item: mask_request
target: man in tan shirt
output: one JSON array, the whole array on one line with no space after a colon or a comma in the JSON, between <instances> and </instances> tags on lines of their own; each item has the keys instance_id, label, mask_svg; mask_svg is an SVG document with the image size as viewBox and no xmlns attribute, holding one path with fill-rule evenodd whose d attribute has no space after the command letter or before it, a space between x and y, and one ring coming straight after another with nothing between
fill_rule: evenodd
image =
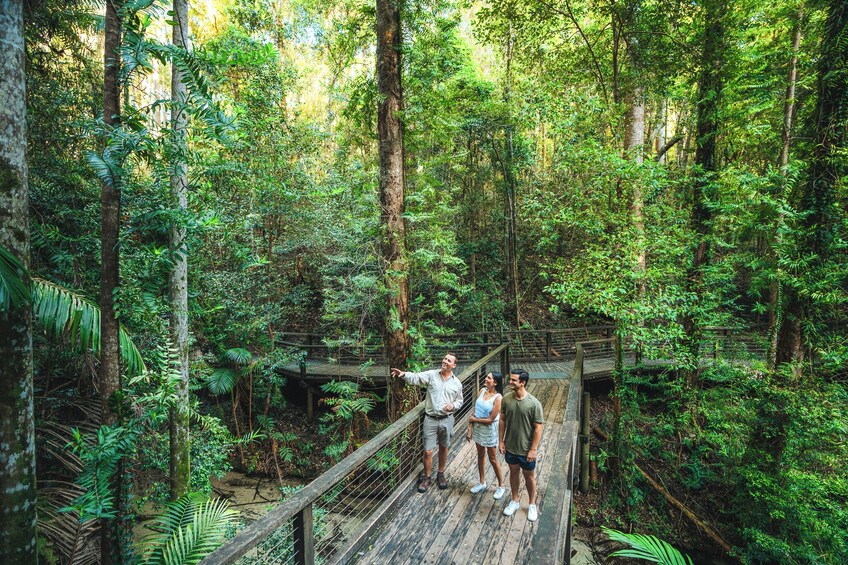
<instances>
[{"instance_id":1,"label":"man in tan shirt","mask_svg":"<svg viewBox=\"0 0 848 565\"><path fill-rule=\"evenodd\" d=\"M453 372L457 364L456 354L448 352L443 358L441 368L419 373L406 372L395 368L390 369L393 378L403 377L409 384L426 387L425 414L423 428L424 450L423 459L424 473L418 486L418 491L424 493L430 485L433 454L433 450L438 443L438 463L437 482L440 490L448 487L444 474L447 458L447 452L453 432L454 414L462 406L463 400L462 385Z\"/></svg>"}]
</instances>

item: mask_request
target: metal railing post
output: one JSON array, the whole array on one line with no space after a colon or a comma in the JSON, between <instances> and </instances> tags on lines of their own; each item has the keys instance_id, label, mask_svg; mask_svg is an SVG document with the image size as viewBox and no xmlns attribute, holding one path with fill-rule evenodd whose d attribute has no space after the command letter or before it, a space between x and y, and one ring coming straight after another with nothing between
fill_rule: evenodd
<instances>
[{"instance_id":1,"label":"metal railing post","mask_svg":"<svg viewBox=\"0 0 848 565\"><path fill-rule=\"evenodd\" d=\"M313 533L313 504L308 504L299 512L294 517L294 539L295 561L296 565L314 565L315 561L315 551Z\"/></svg>"},{"instance_id":2,"label":"metal railing post","mask_svg":"<svg viewBox=\"0 0 848 565\"><path fill-rule=\"evenodd\" d=\"M545 338L546 342L545 349L545 354L546 362L550 363L552 354L552 332L547 330Z\"/></svg>"}]
</instances>

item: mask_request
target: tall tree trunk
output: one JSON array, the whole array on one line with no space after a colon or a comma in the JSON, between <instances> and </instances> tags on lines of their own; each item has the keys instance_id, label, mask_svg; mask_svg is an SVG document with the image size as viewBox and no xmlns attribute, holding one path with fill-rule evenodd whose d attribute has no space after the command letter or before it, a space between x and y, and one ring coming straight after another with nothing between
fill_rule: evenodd
<instances>
[{"instance_id":1,"label":"tall tree trunk","mask_svg":"<svg viewBox=\"0 0 848 565\"><path fill-rule=\"evenodd\" d=\"M635 86L629 96L626 119L625 144L625 153L630 156L637 167L642 166L644 159L645 117L645 100L644 89L640 86ZM635 278L637 286L637 300L644 301L645 291L646 251L644 211L644 200L640 178L636 178L632 185L631 214L636 240L636 246L634 262Z\"/></svg>"},{"instance_id":2,"label":"tall tree trunk","mask_svg":"<svg viewBox=\"0 0 848 565\"><path fill-rule=\"evenodd\" d=\"M701 56L701 69L698 84L696 130L697 151L695 160L697 176L693 184L693 198L691 222L695 237L695 249L687 278L688 289L698 303L703 292L703 270L708 262L708 237L710 214L707 204L707 193L714 178L717 167L716 158L716 141L719 131L719 103L723 89L722 71L725 54L725 33L723 17L727 9L727 0L709 0L704 3L705 16L704 37ZM684 328L691 362L688 371L688 383L694 385L699 375L699 344L702 331L701 322L694 313L688 313L684 320Z\"/></svg>"},{"instance_id":3,"label":"tall tree trunk","mask_svg":"<svg viewBox=\"0 0 848 565\"><path fill-rule=\"evenodd\" d=\"M831 254L837 219L835 215L836 187L845 170L844 162L837 155L848 146L845 116L848 111L845 100L845 93L848 89L848 57L845 52L843 40L848 30L848 3L843 0L830 0L818 67L817 106L814 114L813 149L807 179L802 187L798 205L801 218L799 244L801 253L814 255L818 264L828 261ZM809 313L808 298L801 296L793 284L784 288L786 307L783 322L778 333L776 357L776 365L802 361L805 353L804 349L803 320Z\"/></svg>"},{"instance_id":4,"label":"tall tree trunk","mask_svg":"<svg viewBox=\"0 0 848 565\"><path fill-rule=\"evenodd\" d=\"M190 485L190 447L188 407L189 403L189 369L187 263L186 229L183 219L187 210L187 172L184 157L186 149L186 117L187 89L182 72L173 63L171 77L171 91L172 95L171 118L174 140L177 150L170 181L172 206L181 212L179 220L172 225L170 233L170 247L173 253L173 264L169 279L169 302L171 314L169 326L172 345L176 348L179 362L180 379L176 392L177 396L176 405L170 412L170 498L175 500L187 493ZM173 0L173 45L183 50L189 50L188 0Z\"/></svg>"},{"instance_id":5,"label":"tall tree trunk","mask_svg":"<svg viewBox=\"0 0 848 565\"><path fill-rule=\"evenodd\" d=\"M795 91L797 80L797 64L801 35L801 26L803 18L803 9L800 9L794 26L790 64L787 80L787 85L784 103L781 152L777 163L784 177L787 173L791 143L795 103ZM768 364L773 368L776 364L780 325L783 319L780 302L781 289L779 280L776 275L770 286L769 307L769 323L768 334L770 341ZM777 219L775 227L775 246L779 248L779 231L785 216L781 213ZM793 337L790 341L795 342L800 346L800 333L797 338ZM798 305L790 305L792 309L797 310ZM791 317L796 319L796 312ZM800 327L793 330L800 332ZM781 191L785 191L785 185ZM789 347L796 347L784 344Z\"/></svg>"},{"instance_id":6,"label":"tall tree trunk","mask_svg":"<svg viewBox=\"0 0 848 565\"><path fill-rule=\"evenodd\" d=\"M17 303L0 312L0 563L37 563L36 530L36 486L33 395L32 332L32 309L29 303ZM0 134L0 243L28 268L30 247L28 209L28 175L26 161L26 101L24 65L23 4L19 0L0 0L0 40L4 53L0 61ZM29 282L27 274L21 271L20 275L27 286Z\"/></svg>"},{"instance_id":7,"label":"tall tree trunk","mask_svg":"<svg viewBox=\"0 0 848 565\"><path fill-rule=\"evenodd\" d=\"M99 297L101 313L100 325L101 339L101 362L99 370L99 384L101 397L102 425L113 425L119 421L119 409L113 408L114 394L121 389L119 326L115 304L115 294L119 284L120 183L122 179L115 179L101 184L101 276ZM109 126L118 127L120 119L120 93L118 79L120 60L119 50L120 46L121 22L118 14L119 0L107 0L106 5L104 52L104 122ZM117 520L103 519L101 523L101 564L108 565L121 562L123 553ZM120 494L122 470L119 469L116 487L118 494L114 499L119 507L123 498Z\"/></svg>"},{"instance_id":8,"label":"tall tree trunk","mask_svg":"<svg viewBox=\"0 0 848 565\"><path fill-rule=\"evenodd\" d=\"M519 285L517 261L517 183L515 175L514 150L514 128L511 122L507 127L505 134L505 159L503 164L504 186L504 211L506 222L506 256L507 260L506 269L508 314L511 323L516 330L520 328L521 320L519 298ZM506 105L509 109L511 93L511 63L514 46L511 26L507 40L506 79L504 98Z\"/></svg>"},{"instance_id":9,"label":"tall tree trunk","mask_svg":"<svg viewBox=\"0 0 848 565\"><path fill-rule=\"evenodd\" d=\"M411 347L409 332L409 312L405 226L403 221L404 203L403 132L400 116L402 101L400 48L401 38L399 0L376 0L377 37L377 71L379 95L378 114L378 129L382 242L386 290L388 294L384 333L386 356L390 367L406 367ZM387 410L390 420L397 420L416 399L414 390L406 388L402 379L389 379L391 388Z\"/></svg>"}]
</instances>

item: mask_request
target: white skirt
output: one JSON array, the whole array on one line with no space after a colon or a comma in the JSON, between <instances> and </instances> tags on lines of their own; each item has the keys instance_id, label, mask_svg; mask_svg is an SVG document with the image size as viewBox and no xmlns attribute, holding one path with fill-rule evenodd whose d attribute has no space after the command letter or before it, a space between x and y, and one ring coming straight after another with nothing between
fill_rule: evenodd
<instances>
[{"instance_id":1,"label":"white skirt","mask_svg":"<svg viewBox=\"0 0 848 565\"><path fill-rule=\"evenodd\" d=\"M489 425L476 423L473 424L472 433L473 440L478 444L485 447L497 447L498 441L498 420Z\"/></svg>"}]
</instances>

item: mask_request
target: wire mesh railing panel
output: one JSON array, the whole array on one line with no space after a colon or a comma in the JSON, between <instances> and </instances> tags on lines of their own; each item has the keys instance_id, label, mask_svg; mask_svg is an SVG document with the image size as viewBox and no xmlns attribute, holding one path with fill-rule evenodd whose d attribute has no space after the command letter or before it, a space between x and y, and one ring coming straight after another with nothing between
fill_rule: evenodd
<instances>
[{"instance_id":1,"label":"wire mesh railing panel","mask_svg":"<svg viewBox=\"0 0 848 565\"><path fill-rule=\"evenodd\" d=\"M294 517L282 526L276 529L247 554L236 561L236 565L264 565L268 564L293 565L299 562L300 553L295 549L294 532Z\"/></svg>"},{"instance_id":2,"label":"wire mesh railing panel","mask_svg":"<svg viewBox=\"0 0 848 565\"><path fill-rule=\"evenodd\" d=\"M416 467L420 461L422 451L420 427L421 421L417 419L411 423L385 446L364 463L355 468L340 482L313 503L315 554L317 563L329 560L348 547L350 539L354 537L386 502Z\"/></svg>"}]
</instances>

